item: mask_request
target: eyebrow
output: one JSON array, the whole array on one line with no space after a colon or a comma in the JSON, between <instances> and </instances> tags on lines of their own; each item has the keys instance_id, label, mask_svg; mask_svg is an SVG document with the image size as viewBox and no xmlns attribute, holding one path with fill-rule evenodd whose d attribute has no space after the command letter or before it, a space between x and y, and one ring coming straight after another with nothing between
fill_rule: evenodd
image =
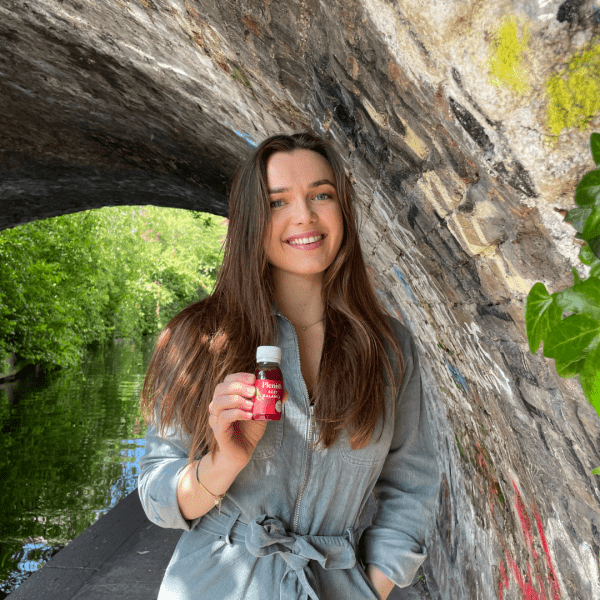
<instances>
[{"instance_id":1,"label":"eyebrow","mask_svg":"<svg viewBox=\"0 0 600 600\"><path fill-rule=\"evenodd\" d=\"M330 180L326 179L322 179L312 183L307 187L312 188L318 187L322 185L328 184L335 188L335 186ZM269 195L288 192L290 191L290 188L277 188L275 189L269 189L268 191Z\"/></svg>"}]
</instances>

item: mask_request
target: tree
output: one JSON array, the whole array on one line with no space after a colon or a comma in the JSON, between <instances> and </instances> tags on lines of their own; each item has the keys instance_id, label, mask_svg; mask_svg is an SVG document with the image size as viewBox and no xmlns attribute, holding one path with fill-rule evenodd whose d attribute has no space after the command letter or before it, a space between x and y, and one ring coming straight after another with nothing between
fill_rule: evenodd
<instances>
[{"instance_id":1,"label":"tree","mask_svg":"<svg viewBox=\"0 0 600 600\"><path fill-rule=\"evenodd\" d=\"M0 357L5 362L12 351L21 359L47 367L77 365L86 346L92 343L101 343L111 338L135 338L156 333L180 310L211 292L221 260L221 242L226 230L226 221L219 217L182 210L147 206L143 207L109 207L34 222L0 233Z\"/></svg>"}]
</instances>

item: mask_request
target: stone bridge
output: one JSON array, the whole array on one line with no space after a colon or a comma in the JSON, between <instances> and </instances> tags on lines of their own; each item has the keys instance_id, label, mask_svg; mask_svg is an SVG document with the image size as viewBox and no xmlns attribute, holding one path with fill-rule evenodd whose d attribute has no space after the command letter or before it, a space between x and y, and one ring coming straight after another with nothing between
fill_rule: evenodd
<instances>
[{"instance_id":1,"label":"stone bridge","mask_svg":"<svg viewBox=\"0 0 600 600\"><path fill-rule=\"evenodd\" d=\"M575 381L557 377L553 363L528 351L523 314L525 297L535 281L543 281L552 293L572 283L571 266L581 269L573 227L563 222L564 211L574 206L573 192L581 175L594 167L589 150L589 135L600 123L592 114L589 129L566 128L558 136L547 116L552 99L546 85L551 75L563 73L573 53L593 46L600 29L599 8L590 0L289 0L0 0L0 229L43 218L110 205L155 204L227 215L226 186L240 158L269 134L312 128L328 135L345 157L358 193L362 241L383 304L410 328L419 343L442 477L435 525L427 536L432 580L445 600L599 599L600 487L591 470L600 464L600 422Z\"/></svg>"}]
</instances>

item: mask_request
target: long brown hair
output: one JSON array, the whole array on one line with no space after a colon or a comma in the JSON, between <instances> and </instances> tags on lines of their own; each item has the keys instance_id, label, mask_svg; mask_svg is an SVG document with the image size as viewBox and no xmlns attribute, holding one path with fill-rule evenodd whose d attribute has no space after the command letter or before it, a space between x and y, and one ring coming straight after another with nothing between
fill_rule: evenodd
<instances>
[{"instance_id":1,"label":"long brown hair","mask_svg":"<svg viewBox=\"0 0 600 600\"><path fill-rule=\"evenodd\" d=\"M344 220L344 237L338 254L325 273L322 294L325 307L325 337L314 396L314 414L322 432L315 445L331 446L342 429L348 428L351 446L355 449L367 446L381 414L385 418L385 386L387 381L394 392L400 384L404 366L402 352L369 280L361 252L354 208L354 194L342 160L331 144L312 131L300 134L272 136L260 144L241 165L233 181L230 196L228 230L224 247L224 257L213 295L186 308L169 322L159 336L144 383L141 402L146 420L159 421L162 435L170 427L180 427L191 439L189 460L194 460L209 451L215 456L218 447L208 420L210 404L216 385L232 372L253 372L256 346L273 344L277 318L272 313L273 285L263 241L270 220L266 165L271 154L299 149L312 150L325 157L334 172L336 189ZM394 368L386 352L386 343L396 359Z\"/></svg>"}]
</instances>

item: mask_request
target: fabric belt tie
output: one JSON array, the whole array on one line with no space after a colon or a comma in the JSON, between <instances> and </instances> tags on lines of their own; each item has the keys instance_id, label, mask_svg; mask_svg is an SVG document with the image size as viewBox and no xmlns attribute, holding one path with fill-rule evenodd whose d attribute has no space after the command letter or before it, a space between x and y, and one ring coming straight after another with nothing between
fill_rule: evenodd
<instances>
[{"instance_id":1,"label":"fabric belt tie","mask_svg":"<svg viewBox=\"0 0 600 600\"><path fill-rule=\"evenodd\" d=\"M220 536L224 535L229 544L231 539L240 542L244 541L248 551L256 557L262 557L277 553L284 559L288 566L280 585L280 599L293 598L319 600L315 590L316 586L315 577L309 565L309 560L315 560L325 569L346 569L355 567L356 561L353 529L347 528L343 536L330 536L300 535L293 532L287 532L279 519L263 514L246 525L236 519L241 513L238 508L237 514L229 516L222 514L221 518L205 515L199 524L198 528Z\"/></svg>"}]
</instances>

